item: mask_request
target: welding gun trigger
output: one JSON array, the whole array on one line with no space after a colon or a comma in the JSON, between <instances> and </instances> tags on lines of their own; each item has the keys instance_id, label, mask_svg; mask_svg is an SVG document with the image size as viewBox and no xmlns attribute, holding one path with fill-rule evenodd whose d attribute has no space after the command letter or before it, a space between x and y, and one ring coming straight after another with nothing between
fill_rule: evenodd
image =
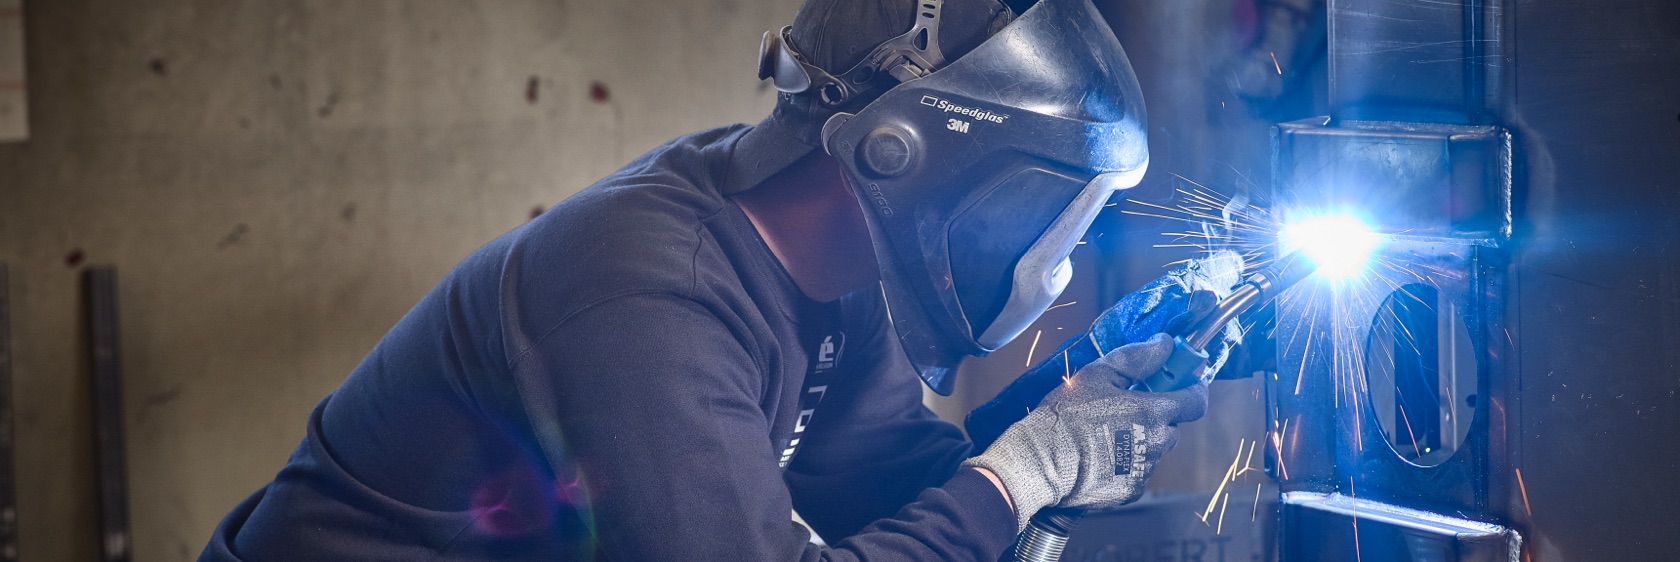
<instances>
[{"instance_id":1,"label":"welding gun trigger","mask_svg":"<svg viewBox=\"0 0 1680 562\"><path fill-rule=\"evenodd\" d=\"M1135 384L1133 390L1152 392L1170 392L1190 387L1201 380L1200 373L1207 364L1210 357L1206 351L1195 348L1181 336L1175 336L1174 341L1174 348L1161 369L1154 375Z\"/></svg>"}]
</instances>

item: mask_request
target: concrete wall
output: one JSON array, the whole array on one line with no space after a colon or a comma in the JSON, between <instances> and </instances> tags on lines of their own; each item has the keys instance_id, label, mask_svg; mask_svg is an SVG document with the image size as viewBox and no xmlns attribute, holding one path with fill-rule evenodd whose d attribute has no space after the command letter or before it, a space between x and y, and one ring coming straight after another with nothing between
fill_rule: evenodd
<instances>
[{"instance_id":1,"label":"concrete wall","mask_svg":"<svg viewBox=\"0 0 1680 562\"><path fill-rule=\"evenodd\" d=\"M0 260L12 265L19 492L23 560L91 560L96 554L89 398L79 339L78 270L88 264L114 264L119 268L135 560L192 560L223 513L274 474L300 438L306 413L449 267L473 249L676 133L758 118L771 105L772 91L753 79L758 34L789 21L799 0L672 0L660 2L577 2L566 0L34 0L26 3L32 139L0 146ZM1099 2L1118 22L1149 99L1154 166L1144 185L1160 190L1177 174L1223 188L1264 179L1265 120L1207 92L1212 75L1233 47L1227 32L1231 0L1201 3ZM1181 251L1151 249L1159 234L1111 223L1110 248L1081 250L1076 306L1056 310L1031 331L1045 330L1039 356L1088 323L1101 301L1157 275ZM1215 392L1225 413L1193 425L1157 488L1210 492L1242 437L1259 433L1254 385L1244 381ZM1022 370L1031 341L1023 340L966 370L959 396L934 402L940 413L955 420Z\"/></svg>"},{"instance_id":2,"label":"concrete wall","mask_svg":"<svg viewBox=\"0 0 1680 562\"><path fill-rule=\"evenodd\" d=\"M428 288L469 251L676 133L762 117L773 96L754 79L759 34L791 20L796 0L698 0L591 2L559 0L171 0L34 0L26 2L32 139L0 146L0 260L11 264L16 344L17 465L23 560L91 560L96 554L88 384L78 348L77 271L86 264L112 264L119 268L135 560L192 560L223 513L272 476L301 437L306 414Z\"/></svg>"}]
</instances>

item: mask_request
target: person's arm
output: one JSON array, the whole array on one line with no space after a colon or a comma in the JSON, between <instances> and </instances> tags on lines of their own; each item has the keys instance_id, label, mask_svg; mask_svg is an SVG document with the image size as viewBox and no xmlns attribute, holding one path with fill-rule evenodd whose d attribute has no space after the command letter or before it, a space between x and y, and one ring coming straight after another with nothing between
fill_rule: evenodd
<instances>
[{"instance_id":1,"label":"person's arm","mask_svg":"<svg viewBox=\"0 0 1680 562\"><path fill-rule=\"evenodd\" d=\"M922 403L922 382L904 359L875 294L853 294L842 303L846 338L842 359L827 392L810 419L799 448L785 475L797 510L817 534L829 541L838 541L855 534L877 519L889 517L917 497L922 490L942 484L955 475L959 464L973 453L961 430L935 416Z\"/></svg>"},{"instance_id":2,"label":"person's arm","mask_svg":"<svg viewBox=\"0 0 1680 562\"><path fill-rule=\"evenodd\" d=\"M966 469L939 487L925 489L892 516L828 547L809 544L807 532L789 517L792 506L764 410L781 397L765 395L768 368L787 367L759 364L747 347L755 339L726 312L708 310L693 301L665 294L640 294L615 298L585 309L544 332L512 360L524 403L549 463L575 465L581 476L596 537L608 558L626 560L996 560L1014 537L1014 514L992 483L978 472Z\"/></svg>"},{"instance_id":3,"label":"person's arm","mask_svg":"<svg viewBox=\"0 0 1680 562\"><path fill-rule=\"evenodd\" d=\"M1012 511L1014 510L1014 504L1005 485L997 474L988 468L977 466L973 468L989 481L1004 498Z\"/></svg>"}]
</instances>

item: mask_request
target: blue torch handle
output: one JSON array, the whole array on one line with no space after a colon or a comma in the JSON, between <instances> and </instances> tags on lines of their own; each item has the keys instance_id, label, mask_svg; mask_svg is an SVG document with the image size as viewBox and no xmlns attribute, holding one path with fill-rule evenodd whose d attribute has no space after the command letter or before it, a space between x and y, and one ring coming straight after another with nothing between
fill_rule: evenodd
<instances>
[{"instance_id":1,"label":"blue torch handle","mask_svg":"<svg viewBox=\"0 0 1680 562\"><path fill-rule=\"evenodd\" d=\"M1174 337L1174 349L1163 366L1156 374L1135 384L1133 389L1154 392L1169 392L1186 388L1193 385L1200 380L1200 372L1208 362L1210 356L1206 351L1195 347L1182 336Z\"/></svg>"}]
</instances>

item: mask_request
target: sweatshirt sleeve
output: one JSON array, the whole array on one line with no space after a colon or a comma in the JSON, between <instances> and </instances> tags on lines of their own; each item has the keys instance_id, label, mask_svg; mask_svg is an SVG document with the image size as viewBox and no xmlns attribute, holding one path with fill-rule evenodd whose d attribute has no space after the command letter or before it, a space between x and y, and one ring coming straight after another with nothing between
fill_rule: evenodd
<instances>
[{"instance_id":1,"label":"sweatshirt sleeve","mask_svg":"<svg viewBox=\"0 0 1680 562\"><path fill-rule=\"evenodd\" d=\"M786 474L796 509L820 536L829 541L840 541L878 519L889 517L916 498L925 489L947 482L970 452L971 446L957 427L937 417L923 405L922 383L900 352L877 300L858 299L845 306L849 334L859 341L849 342L844 372L812 416L799 449Z\"/></svg>"},{"instance_id":2,"label":"sweatshirt sleeve","mask_svg":"<svg viewBox=\"0 0 1680 562\"><path fill-rule=\"evenodd\" d=\"M764 414L764 370L739 329L699 303L675 295L646 293L613 298L576 312L512 359L515 379L545 457L553 467L575 467L583 493L580 502L604 558L616 560L996 560L1013 538L1014 518L1005 501L985 477L967 470L924 490L895 513L828 547L811 544L804 528L791 520L792 500L769 435L771 423Z\"/></svg>"}]
</instances>

